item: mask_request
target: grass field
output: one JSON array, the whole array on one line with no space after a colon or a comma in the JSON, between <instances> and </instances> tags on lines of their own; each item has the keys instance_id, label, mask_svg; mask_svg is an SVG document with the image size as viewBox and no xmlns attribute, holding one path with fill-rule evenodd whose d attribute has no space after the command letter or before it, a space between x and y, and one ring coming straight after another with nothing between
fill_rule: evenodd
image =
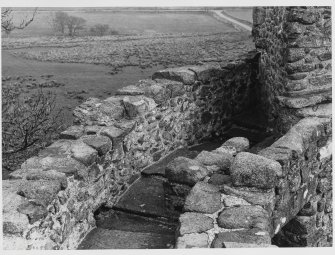
<instances>
[{"instance_id":1,"label":"grass field","mask_svg":"<svg viewBox=\"0 0 335 255\"><path fill-rule=\"evenodd\" d=\"M149 12L130 12L96 11L92 12L84 11L64 11L70 15L81 17L87 21L86 28L99 23L104 24L108 24L110 28L117 31L121 34L142 34L165 33L201 33L205 31L209 33L228 32L235 31L232 26L217 21L208 15L197 13L188 13L182 12L178 13L174 12L161 13ZM51 17L54 12L44 10L42 11L38 11L35 20L30 26L23 30L14 31L11 35L11 37L30 37L46 35L53 35L54 33L51 28ZM32 15L32 11L14 11L13 16L16 22Z\"/></svg>"}]
</instances>

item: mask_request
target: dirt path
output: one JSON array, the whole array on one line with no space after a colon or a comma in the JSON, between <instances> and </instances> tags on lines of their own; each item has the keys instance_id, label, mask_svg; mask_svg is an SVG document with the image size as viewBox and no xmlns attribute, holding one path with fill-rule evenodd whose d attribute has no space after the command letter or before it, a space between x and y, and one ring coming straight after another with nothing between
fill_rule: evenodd
<instances>
[{"instance_id":1,"label":"dirt path","mask_svg":"<svg viewBox=\"0 0 335 255\"><path fill-rule=\"evenodd\" d=\"M228 21L243 28L244 29L251 32L252 31L252 27L242 23L223 14L221 10L211 10L216 16Z\"/></svg>"}]
</instances>

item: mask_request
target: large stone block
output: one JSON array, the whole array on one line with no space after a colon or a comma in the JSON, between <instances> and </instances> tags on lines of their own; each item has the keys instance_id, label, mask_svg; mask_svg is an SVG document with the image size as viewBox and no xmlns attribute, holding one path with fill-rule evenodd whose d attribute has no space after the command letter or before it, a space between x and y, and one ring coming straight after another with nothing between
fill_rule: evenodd
<instances>
[{"instance_id":1,"label":"large stone block","mask_svg":"<svg viewBox=\"0 0 335 255\"><path fill-rule=\"evenodd\" d=\"M108 137L104 136L97 136L93 135L91 136L86 136L82 138L83 142L90 146L96 150L97 150L99 155L101 156L105 154L110 150L112 146L112 142L111 141Z\"/></svg>"},{"instance_id":2,"label":"large stone block","mask_svg":"<svg viewBox=\"0 0 335 255\"><path fill-rule=\"evenodd\" d=\"M118 95L124 95L133 96L142 95L144 94L144 90L143 90L137 86L133 85L128 85L130 86L127 86L117 90L115 94Z\"/></svg>"},{"instance_id":3,"label":"large stone block","mask_svg":"<svg viewBox=\"0 0 335 255\"><path fill-rule=\"evenodd\" d=\"M249 149L250 143L248 139L244 137L234 137L229 139L221 146L226 146L230 147L230 146L235 148L237 153L240 152L247 151Z\"/></svg>"},{"instance_id":4,"label":"large stone block","mask_svg":"<svg viewBox=\"0 0 335 255\"><path fill-rule=\"evenodd\" d=\"M65 174L60 172L58 172L55 170L48 170L46 171L36 170L34 171L28 171L26 174L25 178L28 180L55 180L60 182L62 189L66 189L67 187L67 179Z\"/></svg>"},{"instance_id":5,"label":"large stone block","mask_svg":"<svg viewBox=\"0 0 335 255\"><path fill-rule=\"evenodd\" d=\"M97 151L82 141L77 141L73 143L71 147L72 157L87 166L91 165L96 160L98 153Z\"/></svg>"},{"instance_id":6,"label":"large stone block","mask_svg":"<svg viewBox=\"0 0 335 255\"><path fill-rule=\"evenodd\" d=\"M215 212L221 209L222 205L221 200L221 196L217 187L213 185L202 182L198 182L191 190L185 201L184 210L187 211L204 213L208 213L210 214Z\"/></svg>"},{"instance_id":7,"label":"large stone block","mask_svg":"<svg viewBox=\"0 0 335 255\"><path fill-rule=\"evenodd\" d=\"M271 238L269 235L269 233L263 230L255 229L251 229L249 230L241 230L226 232L222 232L217 234L211 245L212 248L224 248L225 246L225 242L245 243L249 243L259 245L264 245L266 246L271 244Z\"/></svg>"},{"instance_id":8,"label":"large stone block","mask_svg":"<svg viewBox=\"0 0 335 255\"><path fill-rule=\"evenodd\" d=\"M47 206L55 197L57 193L61 190L61 186L59 181L55 180L38 180L36 181L24 181L21 183L17 193L25 198L34 200L35 203L40 205Z\"/></svg>"},{"instance_id":9,"label":"large stone block","mask_svg":"<svg viewBox=\"0 0 335 255\"><path fill-rule=\"evenodd\" d=\"M270 232L271 232L270 218L269 214L266 210L259 206L243 205L236 207L226 208L219 214L218 223L219 226L226 229L231 229L248 228L246 229L256 228Z\"/></svg>"},{"instance_id":10,"label":"large stone block","mask_svg":"<svg viewBox=\"0 0 335 255\"><path fill-rule=\"evenodd\" d=\"M194 234L188 234L181 237L178 237L176 244L176 248L178 249L193 248L208 248L208 236L206 233L202 233L200 234L196 233Z\"/></svg>"},{"instance_id":11,"label":"large stone block","mask_svg":"<svg viewBox=\"0 0 335 255\"><path fill-rule=\"evenodd\" d=\"M223 188L224 193L230 195L236 196L242 198L251 204L255 205L259 205L263 207L265 209L269 211L273 211L275 204L275 193L274 189L266 190L262 190L253 188L241 187L242 188L236 187L231 187L227 185L224 185Z\"/></svg>"},{"instance_id":12,"label":"large stone block","mask_svg":"<svg viewBox=\"0 0 335 255\"><path fill-rule=\"evenodd\" d=\"M254 187L264 189L270 189L275 187L276 182L276 178L282 175L282 167L278 162L261 156L246 152L241 152L236 156L232 166L231 171L232 181L234 186L241 186Z\"/></svg>"},{"instance_id":13,"label":"large stone block","mask_svg":"<svg viewBox=\"0 0 335 255\"><path fill-rule=\"evenodd\" d=\"M124 105L126 113L130 118L135 118L133 117L141 116L152 110L156 107L156 104L154 100L150 98L143 96L125 96L122 101Z\"/></svg>"},{"instance_id":14,"label":"large stone block","mask_svg":"<svg viewBox=\"0 0 335 255\"><path fill-rule=\"evenodd\" d=\"M180 227L179 232L180 235L195 233L201 233L213 228L214 227L214 223L213 219L203 214L199 213L185 212L187 213L182 214L179 219L180 223Z\"/></svg>"},{"instance_id":15,"label":"large stone block","mask_svg":"<svg viewBox=\"0 0 335 255\"><path fill-rule=\"evenodd\" d=\"M76 126L71 126L61 133L60 136L61 139L72 139L74 140L80 138L84 133L84 127L79 125L74 125Z\"/></svg>"},{"instance_id":16,"label":"large stone block","mask_svg":"<svg viewBox=\"0 0 335 255\"><path fill-rule=\"evenodd\" d=\"M183 157L179 157L177 158L176 158L168 164L165 171L165 175L168 179L168 180L172 182L183 183L193 186L193 185L202 180L207 176L209 172L206 167L197 161Z\"/></svg>"},{"instance_id":17,"label":"large stone block","mask_svg":"<svg viewBox=\"0 0 335 255\"><path fill-rule=\"evenodd\" d=\"M201 164L205 165L207 169L211 172L217 172L221 171L225 172L229 172L229 169L233 161L233 156L227 153L218 153L206 151L203 151L194 159L200 162Z\"/></svg>"},{"instance_id":18,"label":"large stone block","mask_svg":"<svg viewBox=\"0 0 335 255\"><path fill-rule=\"evenodd\" d=\"M196 80L196 74L187 67L180 67L176 68L169 68L164 70L158 71L152 75L152 79L169 79L182 82L187 85L189 85L193 84Z\"/></svg>"}]
</instances>

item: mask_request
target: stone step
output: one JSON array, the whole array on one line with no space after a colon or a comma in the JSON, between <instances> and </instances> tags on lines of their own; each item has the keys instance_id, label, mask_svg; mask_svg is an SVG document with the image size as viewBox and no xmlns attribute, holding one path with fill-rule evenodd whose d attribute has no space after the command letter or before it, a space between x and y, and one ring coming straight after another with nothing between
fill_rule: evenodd
<instances>
[{"instance_id":1,"label":"stone step","mask_svg":"<svg viewBox=\"0 0 335 255\"><path fill-rule=\"evenodd\" d=\"M139 232L154 233L168 235L174 235L177 227L177 222L170 222L166 220L160 220L152 218L137 215L113 210L109 210L105 211L100 211L96 216L96 224L98 228L113 230L118 230L135 232Z\"/></svg>"},{"instance_id":2,"label":"stone step","mask_svg":"<svg viewBox=\"0 0 335 255\"><path fill-rule=\"evenodd\" d=\"M83 242L79 245L78 249L162 249L173 248L174 242L174 235L151 233L136 232L116 230L112 230L99 228L95 228L87 235Z\"/></svg>"},{"instance_id":3,"label":"stone step","mask_svg":"<svg viewBox=\"0 0 335 255\"><path fill-rule=\"evenodd\" d=\"M278 96L277 98L282 106L284 106L290 108L298 109L319 104L323 102L327 102L331 101L332 96L331 93L331 89L330 91L323 93L312 95L308 95L297 97L292 97Z\"/></svg>"},{"instance_id":4,"label":"stone step","mask_svg":"<svg viewBox=\"0 0 335 255\"><path fill-rule=\"evenodd\" d=\"M306 117L324 117L328 118L332 117L332 103L328 103L326 104L320 104L313 106L305 107L307 108L298 109L296 113L297 113L297 115L305 118Z\"/></svg>"},{"instance_id":5,"label":"stone step","mask_svg":"<svg viewBox=\"0 0 335 255\"><path fill-rule=\"evenodd\" d=\"M163 218L173 220L177 220L180 213L176 211L167 208L166 203L164 187L164 180L159 179L151 177L142 177L134 183L126 192L116 204L113 208L114 210L118 210L139 215L157 218Z\"/></svg>"}]
</instances>

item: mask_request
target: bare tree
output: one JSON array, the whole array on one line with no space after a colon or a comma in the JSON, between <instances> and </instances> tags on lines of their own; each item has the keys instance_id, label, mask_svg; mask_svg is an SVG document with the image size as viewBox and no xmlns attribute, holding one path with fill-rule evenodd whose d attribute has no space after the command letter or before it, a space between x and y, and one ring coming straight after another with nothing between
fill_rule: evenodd
<instances>
[{"instance_id":1,"label":"bare tree","mask_svg":"<svg viewBox=\"0 0 335 255\"><path fill-rule=\"evenodd\" d=\"M84 29L86 21L86 20L80 17L73 16L69 16L66 23L68 28L69 36L75 36L77 31L80 30Z\"/></svg>"},{"instance_id":2,"label":"bare tree","mask_svg":"<svg viewBox=\"0 0 335 255\"><path fill-rule=\"evenodd\" d=\"M50 92L46 93L41 89L35 94L29 96L27 95L23 95L22 87L11 83L10 85L2 88L2 166L6 169L11 170L15 170L23 161L32 156L40 149L46 146L53 138L57 136L62 126L61 123L61 110L56 110L55 95Z\"/></svg>"},{"instance_id":3,"label":"bare tree","mask_svg":"<svg viewBox=\"0 0 335 255\"><path fill-rule=\"evenodd\" d=\"M67 13L60 11L59 11L52 15L51 23L53 30L57 32L61 32L63 35L65 32L65 28L66 30L67 23L69 16Z\"/></svg>"},{"instance_id":4,"label":"bare tree","mask_svg":"<svg viewBox=\"0 0 335 255\"><path fill-rule=\"evenodd\" d=\"M37 12L37 8L35 8L33 13L30 18L27 17L23 19L19 23L15 24L13 20L12 9L10 8L1 8L1 22L2 26L1 28L7 35L11 33L10 32L16 29L23 29L29 25L34 19Z\"/></svg>"},{"instance_id":5,"label":"bare tree","mask_svg":"<svg viewBox=\"0 0 335 255\"><path fill-rule=\"evenodd\" d=\"M90 28L90 30L91 34L97 36L101 36L106 35L109 29L109 25L105 24L97 24Z\"/></svg>"}]
</instances>

